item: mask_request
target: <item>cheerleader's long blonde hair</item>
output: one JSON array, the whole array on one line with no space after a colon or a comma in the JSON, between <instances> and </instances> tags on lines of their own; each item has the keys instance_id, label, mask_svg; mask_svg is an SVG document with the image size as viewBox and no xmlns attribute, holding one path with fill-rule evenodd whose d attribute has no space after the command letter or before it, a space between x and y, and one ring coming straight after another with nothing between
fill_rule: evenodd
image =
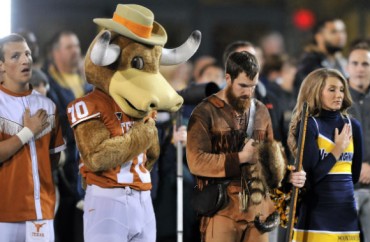
<instances>
[{"instance_id":1,"label":"cheerleader's long blonde hair","mask_svg":"<svg viewBox=\"0 0 370 242\"><path fill-rule=\"evenodd\" d=\"M312 116L317 117L321 112L322 108L321 95L327 79L329 77L334 77L339 79L342 83L344 87L344 96L342 106L340 110L341 114L347 114L347 110L352 104L352 99L349 90L347 81L339 71L332 69L322 68L314 71L309 74L303 81L298 96L296 105L294 109L289 128L288 145L294 157L296 157L297 153L297 143L295 137L297 133L297 125L301 118L303 106L304 101L308 102L308 116Z\"/></svg>"}]
</instances>

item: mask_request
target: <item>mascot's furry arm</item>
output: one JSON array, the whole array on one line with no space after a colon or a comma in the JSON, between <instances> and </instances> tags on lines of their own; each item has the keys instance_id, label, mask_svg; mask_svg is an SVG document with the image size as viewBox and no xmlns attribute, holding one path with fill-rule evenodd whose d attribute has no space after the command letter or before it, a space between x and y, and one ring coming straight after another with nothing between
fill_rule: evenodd
<instances>
[{"instance_id":1,"label":"mascot's furry arm","mask_svg":"<svg viewBox=\"0 0 370 242\"><path fill-rule=\"evenodd\" d=\"M147 168L151 168L155 161L159 155L159 144L157 130L153 119L149 118L146 122L142 121L135 122L129 131L124 135L111 138L109 132L103 123L97 119L84 122L78 125L75 129L75 137L84 163L88 169L94 172L106 170L117 167L119 165L130 160L144 151L147 150L148 163Z\"/></svg>"}]
</instances>

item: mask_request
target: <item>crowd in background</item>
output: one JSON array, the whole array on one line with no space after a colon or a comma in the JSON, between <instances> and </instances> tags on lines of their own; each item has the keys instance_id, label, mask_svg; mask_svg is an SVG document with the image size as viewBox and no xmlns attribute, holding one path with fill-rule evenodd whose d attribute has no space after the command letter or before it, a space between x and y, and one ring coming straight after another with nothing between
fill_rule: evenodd
<instances>
[{"instance_id":1,"label":"crowd in background","mask_svg":"<svg viewBox=\"0 0 370 242\"><path fill-rule=\"evenodd\" d=\"M370 40L357 40L352 43L347 43L346 25L342 20L333 18L318 22L313 29L311 43L303 49L302 55L294 58L285 53L283 36L275 32L265 36L259 43L252 43L247 40L238 40L225 47L223 60L218 60L211 55L198 57L192 61L172 67L162 67L161 72L175 89L179 91L196 86L213 82L221 89L225 86L224 71L225 60L230 53L237 51L248 51L256 56L261 67L258 85L255 92L256 98L265 104L269 111L273 125L274 137L284 145L288 160L293 159L287 146L287 139L293 110L302 80L312 71L322 67L335 69L341 72L348 80L354 104L350 112L362 125L364 144L364 157L361 174L355 192L364 241L370 242L370 148L370 122L367 114L370 112ZM34 67L31 82L34 89L47 96L56 104L67 148L62 154L61 160L54 174L58 197L55 220L56 241L61 242L83 241L82 211L84 191L82 190L78 171L79 157L72 131L68 123L66 109L69 102L88 93L93 88L84 80L83 59L77 35L70 31L59 31L50 41L48 46L38 46L36 36L31 32L23 30L17 32L26 39L32 53ZM177 175L176 170L177 162L176 149L179 142L186 146L186 125L192 111L196 104L185 101L185 106L179 111L180 115L162 112L158 114L157 125L161 146L161 154L158 161L152 171L153 188L152 195L157 222L157 242L176 241L176 207ZM184 225L184 241L199 241L199 222L195 213L189 205L195 181L187 166L185 152L183 152L183 201L185 205L183 213ZM280 229L270 233L270 242L282 241L284 230ZM348 56L344 56L343 50L348 47L350 51ZM47 53L41 58L39 48Z\"/></svg>"}]
</instances>

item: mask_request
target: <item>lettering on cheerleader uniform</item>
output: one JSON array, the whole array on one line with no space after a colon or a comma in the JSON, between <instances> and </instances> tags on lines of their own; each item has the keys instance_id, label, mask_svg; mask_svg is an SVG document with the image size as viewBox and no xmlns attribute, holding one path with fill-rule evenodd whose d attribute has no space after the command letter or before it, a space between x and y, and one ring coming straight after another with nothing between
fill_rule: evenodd
<instances>
[{"instance_id":1,"label":"lettering on cheerleader uniform","mask_svg":"<svg viewBox=\"0 0 370 242\"><path fill-rule=\"evenodd\" d=\"M328 155L328 151L327 153L325 149L320 149L320 153L321 159L322 160Z\"/></svg>"},{"instance_id":2,"label":"lettering on cheerleader uniform","mask_svg":"<svg viewBox=\"0 0 370 242\"><path fill-rule=\"evenodd\" d=\"M351 152L345 152L341 154L339 158L340 161L352 161L353 157L353 153Z\"/></svg>"},{"instance_id":3,"label":"lettering on cheerleader uniform","mask_svg":"<svg viewBox=\"0 0 370 242\"><path fill-rule=\"evenodd\" d=\"M342 236L338 236L338 241L358 241L359 237L358 235L340 235Z\"/></svg>"},{"instance_id":4,"label":"lettering on cheerleader uniform","mask_svg":"<svg viewBox=\"0 0 370 242\"><path fill-rule=\"evenodd\" d=\"M345 152L341 154L338 160L341 161L352 161L353 159L353 152ZM324 159L329 153L324 149L320 149L320 153L321 159Z\"/></svg>"}]
</instances>

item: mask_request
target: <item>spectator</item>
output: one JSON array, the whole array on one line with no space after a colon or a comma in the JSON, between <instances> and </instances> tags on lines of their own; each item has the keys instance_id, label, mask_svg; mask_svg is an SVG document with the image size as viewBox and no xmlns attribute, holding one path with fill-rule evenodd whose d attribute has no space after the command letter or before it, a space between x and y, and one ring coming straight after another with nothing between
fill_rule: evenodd
<instances>
[{"instance_id":1,"label":"spectator","mask_svg":"<svg viewBox=\"0 0 370 242\"><path fill-rule=\"evenodd\" d=\"M271 31L263 36L260 41L260 45L263 52L264 58L268 58L273 55L280 55L284 53L285 52L285 48L284 39L281 33L276 31Z\"/></svg>"},{"instance_id":2,"label":"spectator","mask_svg":"<svg viewBox=\"0 0 370 242\"><path fill-rule=\"evenodd\" d=\"M345 71L346 61L341 52L346 44L347 38L345 22L338 18L329 18L318 22L313 29L313 40L304 50L302 57L298 65L298 69L295 80L295 90L296 96L303 80L309 73L316 69L323 68L323 67L335 69L341 72L345 76L347 76Z\"/></svg>"},{"instance_id":3,"label":"spectator","mask_svg":"<svg viewBox=\"0 0 370 242\"><path fill-rule=\"evenodd\" d=\"M80 71L81 53L78 37L72 31L60 31L52 39L50 43L50 62L45 64L44 70L48 76L50 83L50 88L48 95L55 103L58 109L60 120L64 133L64 137L67 142L67 148L65 152L65 158L62 162L62 166L58 168L57 172L58 186L60 194L60 204L55 219L56 241L62 242L66 241L77 242L83 242L83 230L82 226L83 222L81 209L76 208L76 204L83 198L83 194L78 173L79 156L72 129L70 127L67 116L67 105L76 98L83 96L88 90L88 86Z\"/></svg>"},{"instance_id":4,"label":"spectator","mask_svg":"<svg viewBox=\"0 0 370 242\"><path fill-rule=\"evenodd\" d=\"M47 92L49 88L49 82L47 76L39 69L33 69L32 71L32 75L30 80L30 84L31 84L34 90L45 96L47 95Z\"/></svg>"},{"instance_id":5,"label":"spectator","mask_svg":"<svg viewBox=\"0 0 370 242\"><path fill-rule=\"evenodd\" d=\"M195 62L193 70L193 78L189 83L187 88L193 88L195 85L207 83L207 79L204 75L200 75L204 72L203 68L209 65L217 65L216 63L216 59L210 56L202 56L195 60ZM190 116L195 106L195 105L191 104L187 104L186 100L181 111L184 124L187 125ZM208 82L210 81L209 79Z\"/></svg>"},{"instance_id":6,"label":"spectator","mask_svg":"<svg viewBox=\"0 0 370 242\"><path fill-rule=\"evenodd\" d=\"M368 41L359 41L351 50L349 54L347 70L349 75L349 81L350 91L353 101L353 106L349 109L349 113L361 123L362 127L364 143L364 158L362 162L362 166L359 181L359 183L355 185L355 193L360 222L364 238L363 242L370 242L370 117L369 119L370 108L370 46Z\"/></svg>"},{"instance_id":7,"label":"spectator","mask_svg":"<svg viewBox=\"0 0 370 242\"><path fill-rule=\"evenodd\" d=\"M176 228L177 222L176 218L177 206L177 189L181 189L177 187L177 147L176 145L180 140L184 148L186 146L187 136L186 126L179 124L180 128L176 128L173 121L175 118L168 113L163 112L159 112L157 122L156 120L161 149L160 156L157 162L158 166L159 181L157 197L154 201L154 208L156 216L157 226L157 242L171 242L176 241L177 237ZM199 240L199 235L197 219L194 210L189 206L183 206L183 240L195 242ZM190 201L195 183L195 179L190 173L189 169L186 163L186 159L185 152L183 152L183 164L182 168L183 172L182 176L183 180L183 203L186 204Z\"/></svg>"},{"instance_id":8,"label":"spectator","mask_svg":"<svg viewBox=\"0 0 370 242\"><path fill-rule=\"evenodd\" d=\"M216 59L214 57L206 55L202 56L201 56L195 60L193 70L193 82L197 83L200 76L200 70L205 66L209 64L217 62L216 61Z\"/></svg>"},{"instance_id":9,"label":"spectator","mask_svg":"<svg viewBox=\"0 0 370 242\"><path fill-rule=\"evenodd\" d=\"M222 66L216 63L211 63L206 65L200 70L199 74L199 78L197 82L198 83L206 83L213 82L215 83L221 88L225 86L224 73Z\"/></svg>"},{"instance_id":10,"label":"spectator","mask_svg":"<svg viewBox=\"0 0 370 242\"><path fill-rule=\"evenodd\" d=\"M284 146L288 158L290 157L290 153L287 144L287 139L292 112L296 103L296 99L294 93L294 78L296 73L296 69L295 62L288 57L283 55L272 55L266 59L262 72L269 82L267 87L268 91L269 91L279 98L279 105L283 113L283 117L282 142Z\"/></svg>"}]
</instances>

